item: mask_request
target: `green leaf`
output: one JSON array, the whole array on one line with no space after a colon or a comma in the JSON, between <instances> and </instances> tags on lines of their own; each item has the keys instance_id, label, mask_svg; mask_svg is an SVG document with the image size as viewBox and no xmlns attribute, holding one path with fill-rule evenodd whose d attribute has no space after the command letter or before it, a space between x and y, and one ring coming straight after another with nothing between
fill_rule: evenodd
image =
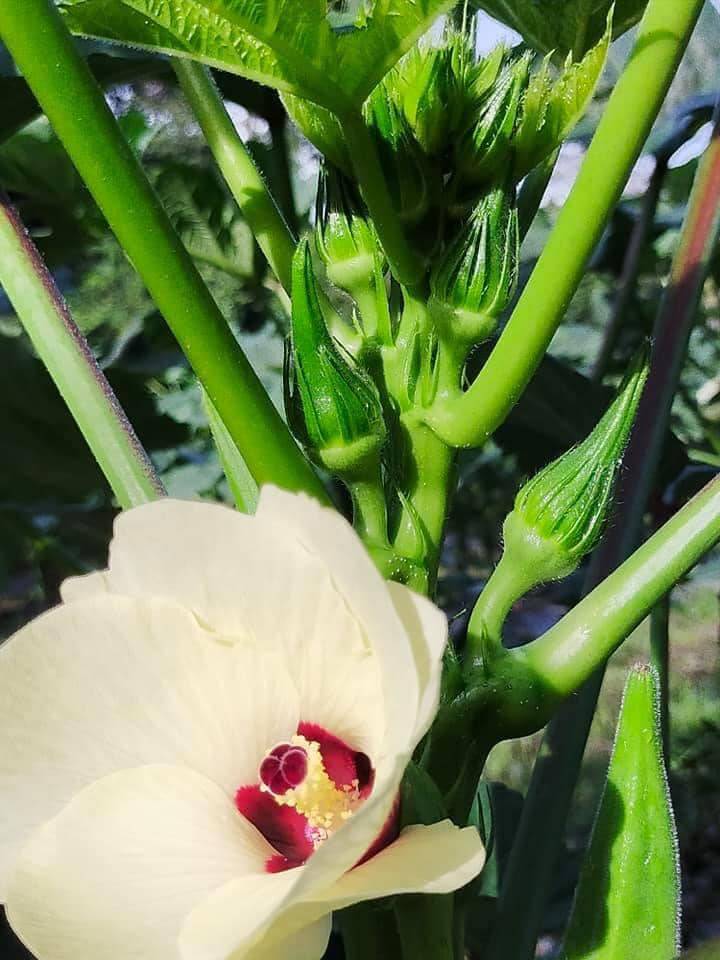
<instances>
[{"instance_id":1,"label":"green leaf","mask_svg":"<svg viewBox=\"0 0 720 960\"><path fill-rule=\"evenodd\" d=\"M240 452L231 437L224 423L207 395L203 391L203 401L211 430L222 466L235 502L240 511L246 513L254 513L257 506L258 496L258 488Z\"/></svg>"},{"instance_id":2,"label":"green leaf","mask_svg":"<svg viewBox=\"0 0 720 960\"><path fill-rule=\"evenodd\" d=\"M566 138L585 112L592 98L606 63L611 40L612 22L608 15L606 30L600 41L578 62L573 62L569 57L559 78L553 79L549 54L536 74L531 76L523 102L522 116L514 137L516 154L516 176L523 176L549 156Z\"/></svg>"},{"instance_id":3,"label":"green leaf","mask_svg":"<svg viewBox=\"0 0 720 960\"><path fill-rule=\"evenodd\" d=\"M172 164L162 168L154 180L154 186L175 228L191 254L196 260L209 264L241 280L246 280L253 275L254 242L251 232L214 169L180 164Z\"/></svg>"},{"instance_id":4,"label":"green leaf","mask_svg":"<svg viewBox=\"0 0 720 960\"><path fill-rule=\"evenodd\" d=\"M458 0L375 0L371 11L364 19L360 27L338 36L338 75L343 78L343 90L355 104L362 103L375 87L404 54L408 52L439 16L450 10Z\"/></svg>"},{"instance_id":5,"label":"green leaf","mask_svg":"<svg viewBox=\"0 0 720 960\"><path fill-rule=\"evenodd\" d=\"M187 57L236 73L283 91L300 95L334 109L347 106L345 98L332 78L338 76L334 35L326 18L325 0L141 0L61 0L60 7L71 30L79 34L123 43L171 55Z\"/></svg>"},{"instance_id":6,"label":"green leaf","mask_svg":"<svg viewBox=\"0 0 720 960\"><path fill-rule=\"evenodd\" d=\"M607 18L613 7L613 0L543 0L542 4L534 0L472 0L474 6L484 10L522 35L526 42L541 53L554 53L561 61L569 52L577 62L593 47L597 45L605 34ZM613 28L613 39L621 35L640 20L648 0L616 0L614 5Z\"/></svg>"},{"instance_id":7,"label":"green leaf","mask_svg":"<svg viewBox=\"0 0 720 960\"><path fill-rule=\"evenodd\" d=\"M640 666L631 671L627 682L608 777L583 869L562 957L569 960L672 960L679 952L680 918L680 875L675 826L663 755L659 705L659 681L654 668Z\"/></svg>"},{"instance_id":8,"label":"green leaf","mask_svg":"<svg viewBox=\"0 0 720 960\"><path fill-rule=\"evenodd\" d=\"M481 896L498 897L501 887L504 873L520 820L524 800L522 794L499 782L482 780L480 784L469 816L468 823L477 827L485 844L487 858L482 874L473 882L472 892Z\"/></svg>"}]
</instances>

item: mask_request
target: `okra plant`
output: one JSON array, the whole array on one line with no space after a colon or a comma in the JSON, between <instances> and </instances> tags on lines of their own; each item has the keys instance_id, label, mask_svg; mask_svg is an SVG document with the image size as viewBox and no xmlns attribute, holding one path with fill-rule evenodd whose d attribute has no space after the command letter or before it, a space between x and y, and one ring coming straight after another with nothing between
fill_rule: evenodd
<instances>
[{"instance_id":1,"label":"okra plant","mask_svg":"<svg viewBox=\"0 0 720 960\"><path fill-rule=\"evenodd\" d=\"M487 446L535 375L657 117L700 13L703 0L475 0L25 0L0 3L0 38L171 329L196 376L237 511L171 502L8 198L0 206L0 281L98 461L121 507L108 571L65 584L62 606L21 631L0 650L3 734L24 746L0 754L0 785L11 824L0 838L0 865L10 924L39 960L100 957L321 960L334 925L346 957L531 960L603 666L639 623L720 538L720 485L715 479L644 540L642 528L688 333L720 227L720 126L701 162L656 332L656 347L638 354L588 438L525 480L502 527L502 556L474 605L465 638L451 643L433 601L462 452ZM277 412L176 233L72 36L136 47L169 64L287 305L284 418ZM562 950L566 960L674 960L680 949L677 851L659 721L668 690L653 668L638 668L629 679L608 777ZM315 212L302 236L294 236L229 117L210 68L249 79L278 91L284 110L321 157ZM492 747L549 726L564 729L564 748L536 769L506 869L480 940L468 934L493 857L494 802L486 804L482 773ZM613 39L636 26L633 51L606 105L577 181L529 280L519 285L520 250L563 145L594 97ZM592 554L585 595L556 625L521 648L504 643L504 624L513 605L536 587L571 575ZM86 634L96 664L116 655L135 679L127 703L109 677L76 696L64 690ZM519 32L520 44L477 54L478 7ZM191 653L197 632L220 640L224 667ZM167 711L136 750L129 744L146 721L144 695ZM230 811L196 840L221 787ZM231 842L269 845L266 860L228 852ZM208 782L191 812L189 769ZM223 750L249 773L224 781ZM66 789L57 770L75 769L74 750L86 764ZM84 722L102 725L96 742L79 732ZM296 699L299 713L287 731L281 723ZM87 718L67 713L87 699Z\"/></svg>"}]
</instances>

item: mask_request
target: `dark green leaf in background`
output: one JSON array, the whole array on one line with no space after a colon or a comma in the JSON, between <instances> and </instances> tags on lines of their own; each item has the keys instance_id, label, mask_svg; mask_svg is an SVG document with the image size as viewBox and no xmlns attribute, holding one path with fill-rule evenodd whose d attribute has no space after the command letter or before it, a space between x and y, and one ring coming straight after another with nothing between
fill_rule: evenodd
<instances>
[{"instance_id":1,"label":"dark green leaf in background","mask_svg":"<svg viewBox=\"0 0 720 960\"><path fill-rule=\"evenodd\" d=\"M599 42L605 31L608 14L613 5L612 0L473 0L473 6L484 10L519 33L530 46L542 53L555 53L558 59L563 59L567 53L572 53L574 60L580 60L584 54ZM648 0L617 0L614 5L613 36L618 37L640 20Z\"/></svg>"}]
</instances>

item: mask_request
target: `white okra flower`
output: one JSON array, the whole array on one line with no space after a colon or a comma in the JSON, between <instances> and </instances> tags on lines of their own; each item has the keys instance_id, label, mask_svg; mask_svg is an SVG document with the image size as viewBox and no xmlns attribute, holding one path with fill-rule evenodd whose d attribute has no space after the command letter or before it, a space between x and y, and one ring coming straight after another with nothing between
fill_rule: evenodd
<instances>
[{"instance_id":1,"label":"white okra flower","mask_svg":"<svg viewBox=\"0 0 720 960\"><path fill-rule=\"evenodd\" d=\"M465 884L481 870L484 853L476 830L444 823L398 830L398 791L404 768L436 711L446 620L430 602L380 577L352 529L336 514L305 498L265 487L254 518L215 505L164 500L123 513L117 521L108 570L65 582L62 604L26 626L0 648L0 887L12 927L39 960L319 960L329 937L331 911L353 903L402 892L449 892Z\"/></svg>"}]
</instances>

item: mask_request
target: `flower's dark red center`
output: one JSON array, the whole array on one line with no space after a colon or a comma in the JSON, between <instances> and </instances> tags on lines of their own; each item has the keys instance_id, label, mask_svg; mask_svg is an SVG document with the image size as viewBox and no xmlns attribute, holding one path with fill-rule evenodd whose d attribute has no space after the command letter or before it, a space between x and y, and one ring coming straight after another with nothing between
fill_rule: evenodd
<instances>
[{"instance_id":1,"label":"flower's dark red center","mask_svg":"<svg viewBox=\"0 0 720 960\"><path fill-rule=\"evenodd\" d=\"M240 813L253 823L277 852L266 863L267 872L276 872L302 865L321 844L351 817L372 791L374 773L371 762L365 753L354 749L319 725L300 723L296 736L271 748L262 761L258 773L258 783L241 787L236 793L236 805ZM397 817L394 813L391 824L386 826L371 848L373 854L392 840L397 831Z\"/></svg>"}]
</instances>

